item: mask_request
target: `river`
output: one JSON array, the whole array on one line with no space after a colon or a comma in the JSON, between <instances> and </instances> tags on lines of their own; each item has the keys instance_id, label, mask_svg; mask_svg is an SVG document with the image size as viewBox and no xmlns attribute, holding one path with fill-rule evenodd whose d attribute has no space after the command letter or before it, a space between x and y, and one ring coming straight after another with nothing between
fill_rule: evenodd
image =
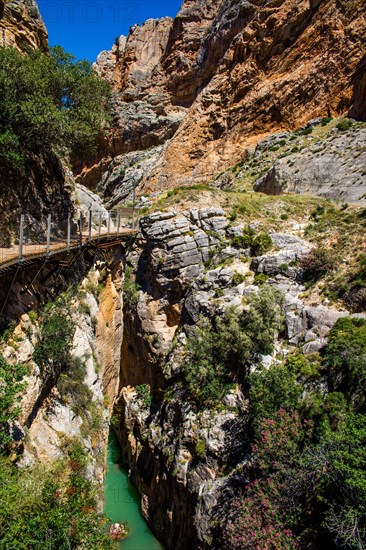
<instances>
[{"instance_id":1,"label":"river","mask_svg":"<svg viewBox=\"0 0 366 550\"><path fill-rule=\"evenodd\" d=\"M105 498L104 513L109 518L112 523L119 523L127 521L130 531L129 535L118 543L118 548L125 550L164 550L162 545L156 540L146 523L142 515L140 508L140 496L129 480L127 473L118 463L119 453L118 441L112 430L110 430L107 454L107 469L105 487Z\"/></svg>"}]
</instances>

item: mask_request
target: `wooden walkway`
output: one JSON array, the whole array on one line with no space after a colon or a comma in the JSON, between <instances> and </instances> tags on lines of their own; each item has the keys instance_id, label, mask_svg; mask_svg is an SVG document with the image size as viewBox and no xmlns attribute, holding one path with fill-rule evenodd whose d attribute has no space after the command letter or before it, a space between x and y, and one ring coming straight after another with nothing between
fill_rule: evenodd
<instances>
[{"instance_id":1,"label":"wooden walkway","mask_svg":"<svg viewBox=\"0 0 366 550\"><path fill-rule=\"evenodd\" d=\"M19 246L14 246L7 248L0 248L0 274L6 271L10 268L16 265L19 267L31 260L50 257L70 251L83 248L90 246L96 246L100 248L105 248L124 241L133 236L137 235L138 231L136 229L122 228L118 231L112 231L108 232L104 230L96 232L84 232L82 236L71 238L69 242L60 240L52 242L47 245L47 243L23 245L20 252Z\"/></svg>"}]
</instances>

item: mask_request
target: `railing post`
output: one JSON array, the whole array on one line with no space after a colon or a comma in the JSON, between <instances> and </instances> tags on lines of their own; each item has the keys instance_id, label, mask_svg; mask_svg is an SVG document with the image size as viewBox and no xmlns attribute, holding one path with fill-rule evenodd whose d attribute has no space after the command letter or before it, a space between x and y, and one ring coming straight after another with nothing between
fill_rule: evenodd
<instances>
[{"instance_id":1,"label":"railing post","mask_svg":"<svg viewBox=\"0 0 366 550\"><path fill-rule=\"evenodd\" d=\"M23 256L23 249L24 231L24 215L21 215L20 219L20 223L19 242L19 260L22 260Z\"/></svg>"},{"instance_id":2,"label":"railing post","mask_svg":"<svg viewBox=\"0 0 366 550\"><path fill-rule=\"evenodd\" d=\"M102 213L99 213L99 217L98 232L98 240L100 240L101 233L102 217Z\"/></svg>"},{"instance_id":3,"label":"railing post","mask_svg":"<svg viewBox=\"0 0 366 550\"><path fill-rule=\"evenodd\" d=\"M107 230L107 236L111 235L110 234L111 217L111 211L108 211L108 215Z\"/></svg>"},{"instance_id":4,"label":"railing post","mask_svg":"<svg viewBox=\"0 0 366 550\"><path fill-rule=\"evenodd\" d=\"M51 230L51 214L49 214L47 220L47 235L46 252L46 256L48 257L50 253L50 248Z\"/></svg>"},{"instance_id":5,"label":"railing post","mask_svg":"<svg viewBox=\"0 0 366 550\"><path fill-rule=\"evenodd\" d=\"M68 212L67 233L67 247L68 251L70 249L71 237L71 214L72 213Z\"/></svg>"},{"instance_id":6,"label":"railing post","mask_svg":"<svg viewBox=\"0 0 366 550\"><path fill-rule=\"evenodd\" d=\"M135 226L135 187L133 190L133 205L132 222L132 230L134 230Z\"/></svg>"},{"instance_id":7,"label":"railing post","mask_svg":"<svg viewBox=\"0 0 366 550\"><path fill-rule=\"evenodd\" d=\"M88 228L88 233L89 241L91 238L92 222L92 211L90 207L89 208Z\"/></svg>"},{"instance_id":8,"label":"railing post","mask_svg":"<svg viewBox=\"0 0 366 550\"><path fill-rule=\"evenodd\" d=\"M80 212L79 226L80 238L79 236L80 240L80 247L82 244L82 232L83 226L82 213Z\"/></svg>"},{"instance_id":9,"label":"railing post","mask_svg":"<svg viewBox=\"0 0 366 550\"><path fill-rule=\"evenodd\" d=\"M119 209L117 216L117 236L118 236L120 231L121 217L121 212Z\"/></svg>"}]
</instances>

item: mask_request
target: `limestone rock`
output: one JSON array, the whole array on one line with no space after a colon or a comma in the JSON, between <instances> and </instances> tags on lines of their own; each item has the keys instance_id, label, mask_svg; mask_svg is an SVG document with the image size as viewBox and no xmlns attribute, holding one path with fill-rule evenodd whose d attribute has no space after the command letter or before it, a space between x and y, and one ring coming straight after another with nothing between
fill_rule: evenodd
<instances>
[{"instance_id":1,"label":"limestone rock","mask_svg":"<svg viewBox=\"0 0 366 550\"><path fill-rule=\"evenodd\" d=\"M46 29L40 14L36 0L0 0L0 46L11 46L21 50L28 48L47 48L48 44L48 38Z\"/></svg>"},{"instance_id":2,"label":"limestone rock","mask_svg":"<svg viewBox=\"0 0 366 550\"><path fill-rule=\"evenodd\" d=\"M258 147L272 147L288 132L320 117L349 114L357 119L365 119L365 72L362 43L366 25L361 2L344 9L340 3L299 0L294 8L293 0L260 2L252 0L186 0L174 20L167 18L132 27L129 36L117 40L111 51L100 54L96 66L97 70L112 82L115 92L114 106L116 122L111 141L103 143L95 160L86 166L80 177L92 185L98 182L113 157L164 145L155 164L149 166L138 183L140 191L146 193L194 182L201 182L241 160L245 152L272 133L276 134ZM320 190L330 196L340 196L346 200L348 191L352 201L362 196L359 182L349 191L350 184L357 179L353 173L338 179L334 171L335 180ZM113 196L114 190L109 186L106 190L108 201ZM304 186L311 186L310 178L305 177Z\"/></svg>"},{"instance_id":3,"label":"limestone rock","mask_svg":"<svg viewBox=\"0 0 366 550\"><path fill-rule=\"evenodd\" d=\"M278 195L284 192L318 195L333 199L337 199L366 205L366 176L364 168L366 164L366 129L352 129L347 132L339 132L320 143L309 147L298 153L291 156L290 160L286 158L279 159L268 172L255 183L255 190L274 195Z\"/></svg>"}]
</instances>

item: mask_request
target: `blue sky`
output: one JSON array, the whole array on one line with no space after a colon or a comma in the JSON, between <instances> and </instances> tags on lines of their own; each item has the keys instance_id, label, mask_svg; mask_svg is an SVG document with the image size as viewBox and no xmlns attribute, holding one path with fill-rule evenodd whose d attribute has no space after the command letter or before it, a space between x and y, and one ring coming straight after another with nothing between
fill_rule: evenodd
<instances>
[{"instance_id":1,"label":"blue sky","mask_svg":"<svg viewBox=\"0 0 366 550\"><path fill-rule=\"evenodd\" d=\"M140 24L150 18L157 18L168 16L175 17L183 0L38 0L40 10L49 33L49 39L50 45L60 45L79 59L87 59L93 62L100 51L111 48L116 37L122 34L127 35L130 27L136 23Z\"/></svg>"}]
</instances>

